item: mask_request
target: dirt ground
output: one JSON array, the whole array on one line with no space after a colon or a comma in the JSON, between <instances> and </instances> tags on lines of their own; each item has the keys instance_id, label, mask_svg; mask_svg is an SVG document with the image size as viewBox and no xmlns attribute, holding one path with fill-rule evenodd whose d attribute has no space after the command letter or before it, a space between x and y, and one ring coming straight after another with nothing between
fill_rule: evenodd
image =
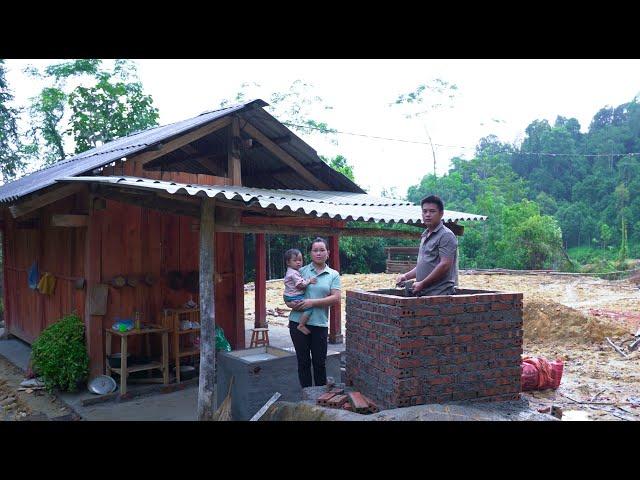
<instances>
[{"instance_id":1,"label":"dirt ground","mask_svg":"<svg viewBox=\"0 0 640 480\"><path fill-rule=\"evenodd\" d=\"M606 336L622 348L634 340L633 334L640 328L640 290L637 285L627 280L612 281L580 276L469 274L460 273L460 287L480 289L524 292L524 355L542 356L550 360L561 358L564 362L564 371L560 389L523 393L534 408L542 410L553 406L562 408L564 420L640 420L640 351L634 351L625 359L606 342ZM355 288L369 290L392 287L396 274L356 274L342 276L343 294L343 332L344 328L345 290ZM270 281L267 285L267 311L269 324L283 326L287 324L288 309L282 300L283 285L281 281ZM250 283L245 294L245 313L249 319L254 316L254 294Z\"/></svg>"},{"instance_id":2,"label":"dirt ground","mask_svg":"<svg viewBox=\"0 0 640 480\"><path fill-rule=\"evenodd\" d=\"M633 335L640 327L640 288L629 280L609 281L580 276L469 274L460 273L460 288L524 292L524 355L542 356L550 360L561 358L564 362L564 372L559 390L523 393L533 408L544 410L553 406L562 408L564 420L640 420L640 348L624 358L607 343L605 336L624 348L634 339ZM17 391L24 373L0 356L0 420L72 419L73 415L59 400L43 391ZM343 296L343 329L344 333L345 290L357 288L367 290L393 287L394 274L357 274L342 276ZM267 282L267 304L268 322L272 325L286 326L289 310L282 300L283 282L275 280ZM245 312L247 320L254 317L254 298L253 285L248 283L245 287Z\"/></svg>"},{"instance_id":3,"label":"dirt ground","mask_svg":"<svg viewBox=\"0 0 640 480\"><path fill-rule=\"evenodd\" d=\"M51 420L72 420L76 417L67 407L54 396L47 394L45 390L18 391L20 384L24 379L24 372L0 356L0 421Z\"/></svg>"}]
</instances>

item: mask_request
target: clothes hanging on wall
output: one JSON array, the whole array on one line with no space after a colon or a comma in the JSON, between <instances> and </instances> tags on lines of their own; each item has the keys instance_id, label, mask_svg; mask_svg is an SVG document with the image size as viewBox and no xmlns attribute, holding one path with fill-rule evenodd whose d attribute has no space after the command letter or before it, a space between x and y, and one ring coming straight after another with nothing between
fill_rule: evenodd
<instances>
[{"instance_id":1,"label":"clothes hanging on wall","mask_svg":"<svg viewBox=\"0 0 640 480\"><path fill-rule=\"evenodd\" d=\"M45 273L40 280L38 284L38 290L43 294L51 295L55 291L56 278L49 273Z\"/></svg>"},{"instance_id":2,"label":"clothes hanging on wall","mask_svg":"<svg viewBox=\"0 0 640 480\"><path fill-rule=\"evenodd\" d=\"M30 268L28 272L28 284L29 288L34 289L34 290L38 288L39 274L38 269L37 262L34 262L32 266Z\"/></svg>"}]
</instances>

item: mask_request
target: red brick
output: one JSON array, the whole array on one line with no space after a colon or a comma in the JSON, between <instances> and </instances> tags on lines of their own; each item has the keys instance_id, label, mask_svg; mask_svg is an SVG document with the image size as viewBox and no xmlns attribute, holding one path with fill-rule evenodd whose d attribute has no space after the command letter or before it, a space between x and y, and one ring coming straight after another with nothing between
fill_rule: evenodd
<instances>
[{"instance_id":1,"label":"red brick","mask_svg":"<svg viewBox=\"0 0 640 480\"><path fill-rule=\"evenodd\" d=\"M434 335L435 330L434 327L425 327L418 330L418 334L422 336L427 336Z\"/></svg>"},{"instance_id":2,"label":"red brick","mask_svg":"<svg viewBox=\"0 0 640 480\"><path fill-rule=\"evenodd\" d=\"M450 303L453 304L466 304L475 303L477 297L474 295L452 295Z\"/></svg>"},{"instance_id":3,"label":"red brick","mask_svg":"<svg viewBox=\"0 0 640 480\"><path fill-rule=\"evenodd\" d=\"M455 377L451 375L447 376L442 376L428 379L427 382L431 385L438 385L443 384L454 383L455 381Z\"/></svg>"},{"instance_id":4,"label":"red brick","mask_svg":"<svg viewBox=\"0 0 640 480\"><path fill-rule=\"evenodd\" d=\"M437 307L432 307L430 308L420 308L415 310L415 315L419 317L440 315L440 309Z\"/></svg>"},{"instance_id":5,"label":"red brick","mask_svg":"<svg viewBox=\"0 0 640 480\"><path fill-rule=\"evenodd\" d=\"M506 302L509 301L513 301L514 299L514 294L510 293L501 293L499 296L500 301Z\"/></svg>"},{"instance_id":6,"label":"red brick","mask_svg":"<svg viewBox=\"0 0 640 480\"><path fill-rule=\"evenodd\" d=\"M327 405L328 400L329 400L335 396L337 394L330 391L323 394L319 396L317 400L317 404L322 405Z\"/></svg>"},{"instance_id":7,"label":"red brick","mask_svg":"<svg viewBox=\"0 0 640 480\"><path fill-rule=\"evenodd\" d=\"M351 404L354 411L360 413L369 410L369 404L360 392L348 392L348 399Z\"/></svg>"},{"instance_id":8,"label":"red brick","mask_svg":"<svg viewBox=\"0 0 640 480\"><path fill-rule=\"evenodd\" d=\"M491 309L492 311L505 310L510 310L514 307L510 304L506 303L501 303L497 302L491 304Z\"/></svg>"},{"instance_id":9,"label":"red brick","mask_svg":"<svg viewBox=\"0 0 640 480\"><path fill-rule=\"evenodd\" d=\"M465 306L465 311L470 313L474 313L485 312L489 310L489 304L475 304L471 305Z\"/></svg>"},{"instance_id":10,"label":"red brick","mask_svg":"<svg viewBox=\"0 0 640 480\"><path fill-rule=\"evenodd\" d=\"M457 306L446 307L442 307L440 310L443 315L453 315L465 313L465 307L461 305L457 305Z\"/></svg>"},{"instance_id":11,"label":"red brick","mask_svg":"<svg viewBox=\"0 0 640 480\"><path fill-rule=\"evenodd\" d=\"M450 335L444 335L442 336L430 336L426 337L427 339L428 344L435 345L447 344L451 344L452 342L452 336Z\"/></svg>"},{"instance_id":12,"label":"red brick","mask_svg":"<svg viewBox=\"0 0 640 480\"><path fill-rule=\"evenodd\" d=\"M473 336L471 335L456 335L454 338L454 343L464 343L471 342L473 338Z\"/></svg>"},{"instance_id":13,"label":"red brick","mask_svg":"<svg viewBox=\"0 0 640 480\"><path fill-rule=\"evenodd\" d=\"M427 305L450 304L453 297L453 296L444 295L446 296L435 296L419 297L422 301L422 303Z\"/></svg>"},{"instance_id":14,"label":"red brick","mask_svg":"<svg viewBox=\"0 0 640 480\"><path fill-rule=\"evenodd\" d=\"M331 408L340 408L348 399L347 395L337 395L327 401L327 405Z\"/></svg>"}]
</instances>

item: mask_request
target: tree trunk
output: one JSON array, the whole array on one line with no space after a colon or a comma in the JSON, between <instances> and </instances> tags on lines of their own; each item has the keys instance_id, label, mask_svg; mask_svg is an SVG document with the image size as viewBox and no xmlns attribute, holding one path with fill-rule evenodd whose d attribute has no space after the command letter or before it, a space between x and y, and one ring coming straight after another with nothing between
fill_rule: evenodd
<instances>
[{"instance_id":1,"label":"tree trunk","mask_svg":"<svg viewBox=\"0 0 640 480\"><path fill-rule=\"evenodd\" d=\"M211 420L215 409L216 401L216 389L215 385L216 377L215 338L215 289L214 282L215 266L214 243L214 225L215 201L205 196L201 205L199 268L199 283L201 324L200 335L200 366L198 400L198 420Z\"/></svg>"}]
</instances>

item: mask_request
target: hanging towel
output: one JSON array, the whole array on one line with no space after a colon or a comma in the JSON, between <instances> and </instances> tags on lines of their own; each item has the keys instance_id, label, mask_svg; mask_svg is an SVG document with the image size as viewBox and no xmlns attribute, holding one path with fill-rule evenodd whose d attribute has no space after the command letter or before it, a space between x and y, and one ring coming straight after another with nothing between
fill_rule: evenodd
<instances>
[{"instance_id":1,"label":"hanging towel","mask_svg":"<svg viewBox=\"0 0 640 480\"><path fill-rule=\"evenodd\" d=\"M34 262L32 266L30 268L28 272L28 282L29 288L34 289L34 290L38 288L39 273L38 270L37 262Z\"/></svg>"},{"instance_id":2,"label":"hanging towel","mask_svg":"<svg viewBox=\"0 0 640 480\"><path fill-rule=\"evenodd\" d=\"M40 293L50 295L54 292L55 288L56 280L54 276L49 273L45 273L40 280L38 284L38 288Z\"/></svg>"}]
</instances>

